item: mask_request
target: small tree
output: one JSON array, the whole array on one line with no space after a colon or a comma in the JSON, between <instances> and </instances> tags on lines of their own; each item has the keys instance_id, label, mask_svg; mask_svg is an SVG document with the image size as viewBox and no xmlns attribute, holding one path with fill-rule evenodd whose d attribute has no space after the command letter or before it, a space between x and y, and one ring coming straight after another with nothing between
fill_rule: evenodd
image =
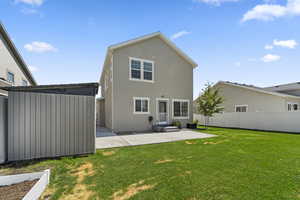
<instances>
[{"instance_id":1,"label":"small tree","mask_svg":"<svg viewBox=\"0 0 300 200\"><path fill-rule=\"evenodd\" d=\"M223 97L219 95L219 93L218 89L216 89L212 88L212 84L208 83L207 83L202 91L202 93L200 97L196 100L197 109L199 113L203 115L205 118L205 120L204 125L206 129L209 123L209 118L213 116L214 114L222 112L224 108L219 106L224 102L224 101Z\"/></svg>"}]
</instances>

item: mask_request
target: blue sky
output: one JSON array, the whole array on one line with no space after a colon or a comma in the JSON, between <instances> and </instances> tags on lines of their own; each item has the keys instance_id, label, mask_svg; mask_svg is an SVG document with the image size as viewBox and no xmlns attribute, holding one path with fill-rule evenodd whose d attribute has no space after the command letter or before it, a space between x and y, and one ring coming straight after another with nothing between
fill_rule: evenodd
<instances>
[{"instance_id":1,"label":"blue sky","mask_svg":"<svg viewBox=\"0 0 300 200\"><path fill-rule=\"evenodd\" d=\"M158 0L38 0L0 0L0 18L26 62L31 68L35 77L39 84L87 82L98 81L100 75L107 46L156 31L161 31L200 65L194 72L194 96L198 95L204 84L209 81L214 83L220 80L225 80L264 86L299 81L300 67L300 49L298 45L300 41L300 0Z\"/></svg>"}]
</instances>

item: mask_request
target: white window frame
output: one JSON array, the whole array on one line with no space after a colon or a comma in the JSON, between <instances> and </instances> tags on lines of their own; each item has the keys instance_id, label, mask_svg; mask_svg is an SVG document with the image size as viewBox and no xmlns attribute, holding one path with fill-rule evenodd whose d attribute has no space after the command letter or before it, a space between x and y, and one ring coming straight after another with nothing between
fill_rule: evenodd
<instances>
[{"instance_id":1,"label":"white window frame","mask_svg":"<svg viewBox=\"0 0 300 200\"><path fill-rule=\"evenodd\" d=\"M175 119L189 119L190 117L190 100L186 99L172 99L172 118ZM174 102L187 102L188 104L188 110L187 117L182 116L178 117L175 117L174 114Z\"/></svg>"},{"instance_id":2,"label":"white window frame","mask_svg":"<svg viewBox=\"0 0 300 200\"><path fill-rule=\"evenodd\" d=\"M135 81L139 81L144 82L154 83L154 67L155 69L154 65L155 63L154 61L138 58L133 57L129 57L129 80ZM141 67L140 71L141 73L141 77L140 79L132 78L131 67L131 61L133 60L140 61L141 63ZM152 80L145 80L144 77L144 62L152 63Z\"/></svg>"},{"instance_id":3,"label":"white window frame","mask_svg":"<svg viewBox=\"0 0 300 200\"><path fill-rule=\"evenodd\" d=\"M24 79L22 79L22 86L28 86L28 81ZM23 83L27 82L26 83L26 84Z\"/></svg>"},{"instance_id":4,"label":"white window frame","mask_svg":"<svg viewBox=\"0 0 300 200\"><path fill-rule=\"evenodd\" d=\"M235 105L234 110L234 112L238 112L236 110L237 107L246 107L246 112L248 112L248 105L244 104L246 105Z\"/></svg>"},{"instance_id":5,"label":"white window frame","mask_svg":"<svg viewBox=\"0 0 300 200\"><path fill-rule=\"evenodd\" d=\"M16 82L15 78L15 74L11 71L7 71L7 82L12 83L10 84L15 84L15 80ZM14 80L13 82L9 81L8 76L9 78L9 73L13 74Z\"/></svg>"},{"instance_id":6,"label":"white window frame","mask_svg":"<svg viewBox=\"0 0 300 200\"><path fill-rule=\"evenodd\" d=\"M295 112L300 111L299 103L293 102L287 102L287 111L290 112ZM298 105L298 110L294 110L293 106L296 105L294 104ZM290 103L291 107L292 110L288 110L288 106Z\"/></svg>"},{"instance_id":7,"label":"white window frame","mask_svg":"<svg viewBox=\"0 0 300 200\"><path fill-rule=\"evenodd\" d=\"M148 97L133 97L133 114L150 114L150 98ZM136 100L147 100L148 102L148 106L147 108L148 112L141 112L143 111L139 112L136 112ZM141 108L143 107L141 103Z\"/></svg>"}]
</instances>

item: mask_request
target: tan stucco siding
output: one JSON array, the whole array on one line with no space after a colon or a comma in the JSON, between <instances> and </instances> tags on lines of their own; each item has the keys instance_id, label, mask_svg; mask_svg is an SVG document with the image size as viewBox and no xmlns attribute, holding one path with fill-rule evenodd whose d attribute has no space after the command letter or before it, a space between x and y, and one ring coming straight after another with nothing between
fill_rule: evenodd
<instances>
[{"instance_id":1,"label":"tan stucco siding","mask_svg":"<svg viewBox=\"0 0 300 200\"><path fill-rule=\"evenodd\" d=\"M173 122L172 113L172 99L186 99L190 101L189 108L189 120L180 120L184 126L192 120L192 109L193 87L193 67L181 57L178 54L159 38L153 38L148 40L125 47L119 49L114 52L113 59L114 70L113 71L113 99L114 115L113 113L114 124L113 129L116 131L139 131L151 129L151 126L148 121L149 116L154 116L154 123L157 119L156 104L156 98L169 98L169 122ZM129 57L133 57L143 59L154 61L154 83L129 80ZM150 97L150 114L133 114L133 97Z\"/></svg>"},{"instance_id":2,"label":"tan stucco siding","mask_svg":"<svg viewBox=\"0 0 300 200\"><path fill-rule=\"evenodd\" d=\"M267 94L237 87L224 84L220 84L214 87L219 89L220 95L224 97L224 102L222 106L224 106L224 112L235 112L235 105L248 105L248 112L283 112L287 111L287 102L291 101L294 102L300 102L298 99L290 99L283 97Z\"/></svg>"},{"instance_id":3,"label":"tan stucco siding","mask_svg":"<svg viewBox=\"0 0 300 200\"><path fill-rule=\"evenodd\" d=\"M30 82L24 74L20 68L20 67L16 61L15 60L13 55L9 49L5 41L2 36L1 34L0 37L0 78L7 80L7 75L8 71L14 73L15 81L15 85L22 85L22 81L25 80L27 81L28 85L30 85Z\"/></svg>"}]
</instances>

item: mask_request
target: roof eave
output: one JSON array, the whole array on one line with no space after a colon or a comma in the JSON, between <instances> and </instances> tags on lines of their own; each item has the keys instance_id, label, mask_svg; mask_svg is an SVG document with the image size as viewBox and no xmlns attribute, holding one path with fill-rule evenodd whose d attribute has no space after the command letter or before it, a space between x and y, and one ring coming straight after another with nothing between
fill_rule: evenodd
<instances>
[{"instance_id":1,"label":"roof eave","mask_svg":"<svg viewBox=\"0 0 300 200\"><path fill-rule=\"evenodd\" d=\"M13 52L14 56L19 64L20 64L21 68L21 69L26 76L29 80L32 85L37 85L37 84L32 74L28 68L22 57L13 43L9 36L9 35L4 26L0 20L0 33L2 33L3 37L11 50Z\"/></svg>"},{"instance_id":2,"label":"roof eave","mask_svg":"<svg viewBox=\"0 0 300 200\"><path fill-rule=\"evenodd\" d=\"M198 64L180 49L170 40L166 37L160 32L156 32L143 36L130 40L113 45L109 46L108 49L112 51L113 51L120 48L137 43L154 37L159 37L164 41L172 48L183 58L195 68L199 65Z\"/></svg>"}]
</instances>

